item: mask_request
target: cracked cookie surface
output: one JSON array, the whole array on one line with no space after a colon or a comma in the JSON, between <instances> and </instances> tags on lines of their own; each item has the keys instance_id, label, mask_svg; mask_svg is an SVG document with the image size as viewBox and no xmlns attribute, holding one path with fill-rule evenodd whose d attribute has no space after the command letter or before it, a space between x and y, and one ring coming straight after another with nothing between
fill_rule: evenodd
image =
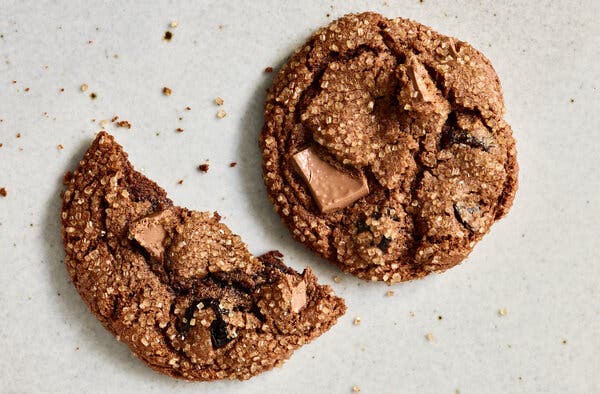
<instances>
[{"instance_id":1,"label":"cracked cookie surface","mask_svg":"<svg viewBox=\"0 0 600 394\"><path fill-rule=\"evenodd\" d=\"M84 301L106 329L127 345L136 356L156 371L187 380L246 379L280 364L296 349L327 331L346 310L343 300L335 296L330 287L319 285L310 268L301 274L282 264L281 253L274 251L255 258L249 253L245 244L222 223L217 213L197 212L173 205L162 188L132 168L126 154L108 133L100 132L74 172L66 175L62 210L63 240L69 276Z\"/></svg>"},{"instance_id":2,"label":"cracked cookie surface","mask_svg":"<svg viewBox=\"0 0 600 394\"><path fill-rule=\"evenodd\" d=\"M297 49L275 78L267 96L264 125L260 140L263 156L263 176L270 199L294 238L345 271L364 279L398 282L419 278L433 272L441 272L461 262L495 222L508 212L516 192L518 169L515 144L510 126L503 120L504 106L500 82L490 62L469 44L440 34L421 24L401 18L389 19L374 13L347 15L316 31L304 45ZM294 156L311 148L323 160L342 174L367 177L369 193L332 212L319 209L329 201L314 201L321 196L314 189L314 184L331 184L331 178L316 179L318 172L300 174L293 164Z\"/></svg>"}]
</instances>

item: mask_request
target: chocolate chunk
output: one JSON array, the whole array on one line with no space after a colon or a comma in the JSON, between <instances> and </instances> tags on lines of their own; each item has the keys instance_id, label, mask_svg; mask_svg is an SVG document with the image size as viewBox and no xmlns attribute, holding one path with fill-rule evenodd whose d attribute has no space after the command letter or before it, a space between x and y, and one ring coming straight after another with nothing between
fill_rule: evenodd
<instances>
[{"instance_id":1,"label":"chocolate chunk","mask_svg":"<svg viewBox=\"0 0 600 394\"><path fill-rule=\"evenodd\" d=\"M381 251L385 253L388 250L392 240L391 239L386 237L387 236L383 236L377 246Z\"/></svg>"},{"instance_id":2,"label":"chocolate chunk","mask_svg":"<svg viewBox=\"0 0 600 394\"><path fill-rule=\"evenodd\" d=\"M466 131L462 129L455 127L445 127L442 137L442 146L446 147L453 144L463 144L474 148L478 148L484 150L485 152L489 152L490 146L485 140L477 138Z\"/></svg>"},{"instance_id":3,"label":"chocolate chunk","mask_svg":"<svg viewBox=\"0 0 600 394\"><path fill-rule=\"evenodd\" d=\"M227 325L219 313L216 319L212 322L210 326L211 336L211 341L214 348L217 349L222 347L228 344L233 338L229 337L227 329Z\"/></svg>"},{"instance_id":4,"label":"chocolate chunk","mask_svg":"<svg viewBox=\"0 0 600 394\"><path fill-rule=\"evenodd\" d=\"M356 224L357 232L357 234L360 233L371 230L369 229L371 228L367 225L365 220L363 219L359 219Z\"/></svg>"},{"instance_id":5,"label":"chocolate chunk","mask_svg":"<svg viewBox=\"0 0 600 394\"><path fill-rule=\"evenodd\" d=\"M320 209L324 213L329 213L348 206L362 197L366 196L369 192L367 181L365 176L361 173L358 178L343 172L321 159L313 148L308 148L297 153L293 157L293 161L296 169L308 185L315 200Z\"/></svg>"},{"instance_id":6,"label":"chocolate chunk","mask_svg":"<svg viewBox=\"0 0 600 394\"><path fill-rule=\"evenodd\" d=\"M453 205L454 210L454 214L458 222L471 231L478 232L481 224L481 213L479 205L468 205L462 202L458 202Z\"/></svg>"}]
</instances>

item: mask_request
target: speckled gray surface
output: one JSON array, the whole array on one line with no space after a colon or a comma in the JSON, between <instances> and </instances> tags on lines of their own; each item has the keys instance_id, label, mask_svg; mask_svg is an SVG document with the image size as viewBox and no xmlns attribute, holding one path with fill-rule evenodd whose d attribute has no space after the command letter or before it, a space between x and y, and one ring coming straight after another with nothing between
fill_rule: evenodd
<instances>
[{"instance_id":1,"label":"speckled gray surface","mask_svg":"<svg viewBox=\"0 0 600 394\"><path fill-rule=\"evenodd\" d=\"M365 393L588 393L600 391L600 257L597 247L600 230L600 175L596 168L600 151L600 65L600 3L593 1L351 1L321 2L239 1L165 2L142 5L131 2L107 2L106 6L63 1L16 2L0 1L0 184L9 194L0 200L0 392L57 392L350 393L355 384ZM366 10L410 18L471 43L491 59L503 83L507 111L518 144L521 184L511 213L494 227L463 265L425 280L393 286L394 296L386 298L387 285L360 281L342 274L292 240L267 201L261 179L257 136L262 123L263 94L272 76L262 72L267 65L277 67L314 29L347 12ZM220 210L226 224L243 237L255 254L279 248L296 269L309 265L347 301L349 311L330 332L299 351L284 366L245 382L186 383L155 374L132 356L128 349L105 331L85 307L66 278L58 217L62 174L73 167L99 128L98 121L116 115L131 122L133 129L107 127L126 148L134 165L164 187L177 204L200 210ZM214 97L223 96L228 116L217 120ZM170 43L161 39L171 20L180 22ZM211 164L207 175L195 170L207 158ZM174 90L169 98L161 93L163 85ZM90 86L84 94L80 89L82 82ZM363 323L352 324L358 315Z\"/></svg>"}]
</instances>

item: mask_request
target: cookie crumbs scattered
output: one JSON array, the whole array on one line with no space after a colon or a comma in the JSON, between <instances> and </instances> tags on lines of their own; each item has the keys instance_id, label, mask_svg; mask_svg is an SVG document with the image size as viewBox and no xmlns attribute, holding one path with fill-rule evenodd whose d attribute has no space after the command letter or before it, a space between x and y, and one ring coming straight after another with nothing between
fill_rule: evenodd
<instances>
[{"instance_id":1,"label":"cookie crumbs scattered","mask_svg":"<svg viewBox=\"0 0 600 394\"><path fill-rule=\"evenodd\" d=\"M393 290L389 290L386 292L386 296L391 297L395 295L393 294L395 294Z\"/></svg>"},{"instance_id":2,"label":"cookie crumbs scattered","mask_svg":"<svg viewBox=\"0 0 600 394\"><path fill-rule=\"evenodd\" d=\"M339 283L341 282L341 278L337 275L336 274L333 278L333 280L335 283Z\"/></svg>"},{"instance_id":3,"label":"cookie crumbs scattered","mask_svg":"<svg viewBox=\"0 0 600 394\"><path fill-rule=\"evenodd\" d=\"M229 167L233 168L234 167L237 165L237 162L231 162L229 165Z\"/></svg>"},{"instance_id":4,"label":"cookie crumbs scattered","mask_svg":"<svg viewBox=\"0 0 600 394\"><path fill-rule=\"evenodd\" d=\"M93 44L93 40L88 40L88 44Z\"/></svg>"},{"instance_id":5,"label":"cookie crumbs scattered","mask_svg":"<svg viewBox=\"0 0 600 394\"><path fill-rule=\"evenodd\" d=\"M0 143L0 148L2 148L3 147L3 143Z\"/></svg>"},{"instance_id":6,"label":"cookie crumbs scattered","mask_svg":"<svg viewBox=\"0 0 600 394\"><path fill-rule=\"evenodd\" d=\"M14 80L13 79L12 84L16 84L17 82L18 81Z\"/></svg>"},{"instance_id":7,"label":"cookie crumbs scattered","mask_svg":"<svg viewBox=\"0 0 600 394\"><path fill-rule=\"evenodd\" d=\"M223 110L219 110L217 113L217 118L221 119L225 117L227 114L227 112Z\"/></svg>"},{"instance_id":8,"label":"cookie crumbs scattered","mask_svg":"<svg viewBox=\"0 0 600 394\"><path fill-rule=\"evenodd\" d=\"M207 163L203 164L202 164L198 166L198 170L205 173L208 172L209 168L209 164L205 164Z\"/></svg>"},{"instance_id":9,"label":"cookie crumbs scattered","mask_svg":"<svg viewBox=\"0 0 600 394\"><path fill-rule=\"evenodd\" d=\"M63 150L64 148L65 147L61 144L58 144L57 147L58 150Z\"/></svg>"},{"instance_id":10,"label":"cookie crumbs scattered","mask_svg":"<svg viewBox=\"0 0 600 394\"><path fill-rule=\"evenodd\" d=\"M185 180L181 179L179 180L178 180L177 184L181 185L185 182L183 181Z\"/></svg>"},{"instance_id":11,"label":"cookie crumbs scattered","mask_svg":"<svg viewBox=\"0 0 600 394\"><path fill-rule=\"evenodd\" d=\"M5 187L1 187L3 188L0 188L0 196L5 197L7 196L7 192Z\"/></svg>"},{"instance_id":12,"label":"cookie crumbs scattered","mask_svg":"<svg viewBox=\"0 0 600 394\"><path fill-rule=\"evenodd\" d=\"M24 90L25 92L29 92L30 88L28 87L27 86Z\"/></svg>"},{"instance_id":13,"label":"cookie crumbs scattered","mask_svg":"<svg viewBox=\"0 0 600 394\"><path fill-rule=\"evenodd\" d=\"M172 94L172 90L168 87L164 86L162 91L165 96L170 96Z\"/></svg>"},{"instance_id":14,"label":"cookie crumbs scattered","mask_svg":"<svg viewBox=\"0 0 600 394\"><path fill-rule=\"evenodd\" d=\"M21 133L17 133L16 136L16 138L21 138Z\"/></svg>"},{"instance_id":15,"label":"cookie crumbs scattered","mask_svg":"<svg viewBox=\"0 0 600 394\"><path fill-rule=\"evenodd\" d=\"M440 315L438 315L438 320L442 320L444 318Z\"/></svg>"},{"instance_id":16,"label":"cookie crumbs scattered","mask_svg":"<svg viewBox=\"0 0 600 394\"><path fill-rule=\"evenodd\" d=\"M498 314L501 316L506 316L508 312L509 311L505 308L501 308L500 310L499 308Z\"/></svg>"},{"instance_id":17,"label":"cookie crumbs scattered","mask_svg":"<svg viewBox=\"0 0 600 394\"><path fill-rule=\"evenodd\" d=\"M110 121L114 123L115 122L119 119L119 116L115 115Z\"/></svg>"},{"instance_id":18,"label":"cookie crumbs scattered","mask_svg":"<svg viewBox=\"0 0 600 394\"><path fill-rule=\"evenodd\" d=\"M361 318L359 317L355 317L353 321L353 323L356 327L357 326L361 324Z\"/></svg>"},{"instance_id":19,"label":"cookie crumbs scattered","mask_svg":"<svg viewBox=\"0 0 600 394\"><path fill-rule=\"evenodd\" d=\"M434 337L432 333L427 333L425 336L425 337L428 342L432 342L434 341Z\"/></svg>"},{"instance_id":20,"label":"cookie crumbs scattered","mask_svg":"<svg viewBox=\"0 0 600 394\"><path fill-rule=\"evenodd\" d=\"M102 128L104 128L108 123L108 121L104 119L99 122L99 123Z\"/></svg>"},{"instance_id":21,"label":"cookie crumbs scattered","mask_svg":"<svg viewBox=\"0 0 600 394\"><path fill-rule=\"evenodd\" d=\"M78 347L76 347L76 351L79 351L81 349Z\"/></svg>"},{"instance_id":22,"label":"cookie crumbs scattered","mask_svg":"<svg viewBox=\"0 0 600 394\"><path fill-rule=\"evenodd\" d=\"M191 107L190 106L186 106L185 109L186 111L190 111L191 109Z\"/></svg>"},{"instance_id":23,"label":"cookie crumbs scattered","mask_svg":"<svg viewBox=\"0 0 600 394\"><path fill-rule=\"evenodd\" d=\"M563 339L562 342L563 345L567 345L567 339Z\"/></svg>"},{"instance_id":24,"label":"cookie crumbs scattered","mask_svg":"<svg viewBox=\"0 0 600 394\"><path fill-rule=\"evenodd\" d=\"M81 85L80 90L83 92L87 91L88 87L88 85L84 83L84 84Z\"/></svg>"},{"instance_id":25,"label":"cookie crumbs scattered","mask_svg":"<svg viewBox=\"0 0 600 394\"><path fill-rule=\"evenodd\" d=\"M182 128L178 128L177 127L176 132L181 133L185 130Z\"/></svg>"},{"instance_id":26,"label":"cookie crumbs scattered","mask_svg":"<svg viewBox=\"0 0 600 394\"><path fill-rule=\"evenodd\" d=\"M116 125L119 127L123 127L129 129L131 129L131 125L127 120L123 120L123 121L116 122Z\"/></svg>"},{"instance_id":27,"label":"cookie crumbs scattered","mask_svg":"<svg viewBox=\"0 0 600 394\"><path fill-rule=\"evenodd\" d=\"M570 100L570 103L574 103L575 101L574 97L573 99L572 97Z\"/></svg>"},{"instance_id":28,"label":"cookie crumbs scattered","mask_svg":"<svg viewBox=\"0 0 600 394\"><path fill-rule=\"evenodd\" d=\"M216 104L216 105L220 106L224 104L224 99L220 97L216 97L214 101Z\"/></svg>"},{"instance_id":29,"label":"cookie crumbs scattered","mask_svg":"<svg viewBox=\"0 0 600 394\"><path fill-rule=\"evenodd\" d=\"M173 36L172 32L168 31L167 30L164 34L164 35L163 39L167 41L170 41L171 40Z\"/></svg>"},{"instance_id":30,"label":"cookie crumbs scattered","mask_svg":"<svg viewBox=\"0 0 600 394\"><path fill-rule=\"evenodd\" d=\"M266 73L272 73L273 71L273 67L269 66L265 68L264 71Z\"/></svg>"},{"instance_id":31,"label":"cookie crumbs scattered","mask_svg":"<svg viewBox=\"0 0 600 394\"><path fill-rule=\"evenodd\" d=\"M90 94L90 98L93 100L97 98L97 94L93 92Z\"/></svg>"},{"instance_id":32,"label":"cookie crumbs scattered","mask_svg":"<svg viewBox=\"0 0 600 394\"><path fill-rule=\"evenodd\" d=\"M170 27L173 28L179 27L178 26L178 21L175 20L170 22Z\"/></svg>"},{"instance_id":33,"label":"cookie crumbs scattered","mask_svg":"<svg viewBox=\"0 0 600 394\"><path fill-rule=\"evenodd\" d=\"M60 88L59 90L61 93L64 92L65 89L64 88Z\"/></svg>"},{"instance_id":34,"label":"cookie crumbs scattered","mask_svg":"<svg viewBox=\"0 0 600 394\"><path fill-rule=\"evenodd\" d=\"M361 388L358 386L356 385L352 387L352 392L357 393L361 391Z\"/></svg>"}]
</instances>

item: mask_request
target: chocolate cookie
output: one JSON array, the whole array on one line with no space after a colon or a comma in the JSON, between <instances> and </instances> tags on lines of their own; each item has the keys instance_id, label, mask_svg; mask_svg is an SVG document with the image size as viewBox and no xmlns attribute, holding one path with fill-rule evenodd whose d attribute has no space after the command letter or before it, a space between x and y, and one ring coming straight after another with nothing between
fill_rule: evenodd
<instances>
[{"instance_id":1,"label":"chocolate cookie","mask_svg":"<svg viewBox=\"0 0 600 394\"><path fill-rule=\"evenodd\" d=\"M68 272L81 297L107 330L129 346L134 354L156 371L187 380L212 380L226 378L246 379L280 364L296 349L327 331L345 311L344 301L334 295L330 287L318 285L315 275L307 268L301 275L281 262L281 253L274 251L256 258L249 253L245 244L222 223L218 214L193 211L173 205L162 188L132 168L126 154L110 135L101 131L72 175L67 174L62 213L63 237Z\"/></svg>"},{"instance_id":2,"label":"chocolate cookie","mask_svg":"<svg viewBox=\"0 0 600 394\"><path fill-rule=\"evenodd\" d=\"M490 62L469 44L440 34L421 24L405 19L387 19L375 13L347 15L316 31L306 43L295 52L277 75L268 93L265 109L265 123L260 140L263 153L263 174L270 199L295 238L342 269L363 279L399 282L422 277L430 273L443 271L461 262L494 222L506 214L512 203L517 186L518 170L515 145L510 126L502 119L505 109L499 80Z\"/></svg>"}]
</instances>

